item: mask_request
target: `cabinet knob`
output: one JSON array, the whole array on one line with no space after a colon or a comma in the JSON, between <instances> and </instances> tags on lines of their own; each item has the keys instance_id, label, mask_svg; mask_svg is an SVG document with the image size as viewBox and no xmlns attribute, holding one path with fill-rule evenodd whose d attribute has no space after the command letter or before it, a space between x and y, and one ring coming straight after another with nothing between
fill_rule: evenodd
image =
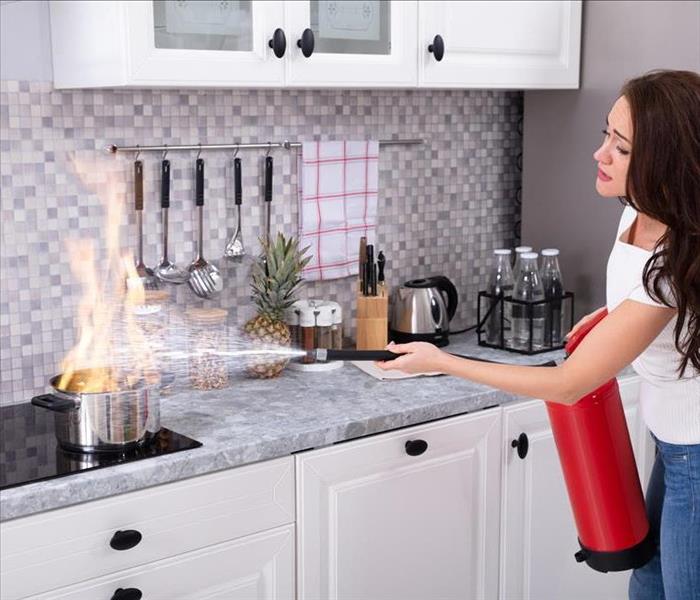
<instances>
[{"instance_id":1,"label":"cabinet knob","mask_svg":"<svg viewBox=\"0 0 700 600\"><path fill-rule=\"evenodd\" d=\"M274 54L277 58L281 58L284 56L286 49L286 37L284 32L280 27L274 30L273 36L268 42L268 46L273 49Z\"/></svg>"},{"instance_id":2,"label":"cabinet knob","mask_svg":"<svg viewBox=\"0 0 700 600\"><path fill-rule=\"evenodd\" d=\"M140 600L142 597L142 593L139 589L135 588L118 588L114 593L110 600Z\"/></svg>"},{"instance_id":3,"label":"cabinet knob","mask_svg":"<svg viewBox=\"0 0 700 600\"><path fill-rule=\"evenodd\" d=\"M113 549L121 551L130 549L139 544L142 538L142 534L136 530L120 530L115 532L109 544Z\"/></svg>"},{"instance_id":4,"label":"cabinet knob","mask_svg":"<svg viewBox=\"0 0 700 600\"><path fill-rule=\"evenodd\" d=\"M521 433L517 440L512 440L511 445L513 448L517 448L517 451L519 458L524 459L528 453L529 447L529 441L527 436L525 433Z\"/></svg>"},{"instance_id":5,"label":"cabinet knob","mask_svg":"<svg viewBox=\"0 0 700 600\"><path fill-rule=\"evenodd\" d=\"M307 58L311 56L314 50L315 41L313 32L310 28L306 28L302 34L301 39L297 40L297 46L302 49L302 54Z\"/></svg>"},{"instance_id":6,"label":"cabinet knob","mask_svg":"<svg viewBox=\"0 0 700 600\"><path fill-rule=\"evenodd\" d=\"M405 446L406 453L411 456L417 456L422 454L426 451L428 447L428 443L423 440L420 439L416 440L410 440L406 441Z\"/></svg>"},{"instance_id":7,"label":"cabinet knob","mask_svg":"<svg viewBox=\"0 0 700 600\"><path fill-rule=\"evenodd\" d=\"M428 47L428 51L433 54L436 61L441 61L444 55L445 50L443 38L439 35L435 35L432 43Z\"/></svg>"}]
</instances>

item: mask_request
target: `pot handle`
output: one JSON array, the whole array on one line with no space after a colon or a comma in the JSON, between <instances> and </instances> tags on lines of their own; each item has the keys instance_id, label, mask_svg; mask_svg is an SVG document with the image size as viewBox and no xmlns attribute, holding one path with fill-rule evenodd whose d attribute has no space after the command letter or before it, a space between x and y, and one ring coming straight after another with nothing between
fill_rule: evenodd
<instances>
[{"instance_id":1,"label":"pot handle","mask_svg":"<svg viewBox=\"0 0 700 600\"><path fill-rule=\"evenodd\" d=\"M57 412L64 413L77 408L78 404L73 400L67 398L63 398L53 394L44 394L32 398L31 403L33 405Z\"/></svg>"},{"instance_id":2,"label":"pot handle","mask_svg":"<svg viewBox=\"0 0 700 600\"><path fill-rule=\"evenodd\" d=\"M431 279L439 290L443 291L447 294L448 304L447 309L448 315L448 319L450 322L455 315L458 303L458 293L456 288L452 282L445 276L436 276L431 278Z\"/></svg>"}]
</instances>

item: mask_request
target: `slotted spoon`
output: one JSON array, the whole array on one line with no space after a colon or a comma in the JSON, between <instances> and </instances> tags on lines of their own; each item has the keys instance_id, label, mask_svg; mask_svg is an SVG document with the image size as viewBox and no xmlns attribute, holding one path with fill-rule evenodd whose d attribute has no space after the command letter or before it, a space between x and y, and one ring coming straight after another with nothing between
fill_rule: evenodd
<instances>
[{"instance_id":1,"label":"slotted spoon","mask_svg":"<svg viewBox=\"0 0 700 600\"><path fill-rule=\"evenodd\" d=\"M210 298L223 290L223 281L219 270L213 265L207 262L203 256L203 217L204 195L204 160L199 157L196 161L196 185L195 198L198 214L198 232L197 255L188 268L190 275L188 282L191 289L198 296L204 298Z\"/></svg>"}]
</instances>

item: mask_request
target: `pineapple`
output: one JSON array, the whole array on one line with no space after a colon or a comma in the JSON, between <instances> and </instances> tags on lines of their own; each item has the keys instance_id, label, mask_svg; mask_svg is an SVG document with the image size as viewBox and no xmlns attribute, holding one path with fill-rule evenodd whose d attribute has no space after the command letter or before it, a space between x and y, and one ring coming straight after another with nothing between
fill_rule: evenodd
<instances>
[{"instance_id":1,"label":"pineapple","mask_svg":"<svg viewBox=\"0 0 700 600\"><path fill-rule=\"evenodd\" d=\"M300 276L301 271L311 258L303 256L309 248L299 250L298 241L293 238L286 239L283 234L278 233L276 240L263 244L263 254L255 262L252 269L252 280L251 284L253 300L257 308L257 315L243 326L243 335L253 348L263 348L273 346L289 346L291 338L289 327L284 320L284 311L296 301L295 295L302 280ZM248 360L246 367L248 374L254 377L269 378L278 376L286 366L289 359L275 359L260 357Z\"/></svg>"}]
</instances>

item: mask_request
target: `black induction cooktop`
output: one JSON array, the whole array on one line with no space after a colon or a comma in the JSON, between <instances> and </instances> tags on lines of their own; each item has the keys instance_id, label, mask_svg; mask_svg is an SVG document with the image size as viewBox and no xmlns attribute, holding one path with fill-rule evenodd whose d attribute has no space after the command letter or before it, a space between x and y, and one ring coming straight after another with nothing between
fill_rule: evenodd
<instances>
[{"instance_id":1,"label":"black induction cooktop","mask_svg":"<svg viewBox=\"0 0 700 600\"><path fill-rule=\"evenodd\" d=\"M65 476L77 473L169 454L202 446L200 442L162 427L147 443L126 452L103 454L88 454L68 452L59 447L54 432L54 416L51 412L41 408L36 408L29 403L0 407L0 491L21 485Z\"/></svg>"}]
</instances>

